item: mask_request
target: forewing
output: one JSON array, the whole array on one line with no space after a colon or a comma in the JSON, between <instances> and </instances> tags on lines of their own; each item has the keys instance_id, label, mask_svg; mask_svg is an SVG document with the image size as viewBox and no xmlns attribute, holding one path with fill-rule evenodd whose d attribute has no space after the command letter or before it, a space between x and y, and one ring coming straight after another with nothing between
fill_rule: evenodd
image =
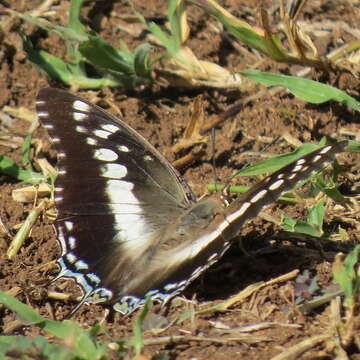
<instances>
[{"instance_id":1,"label":"forewing","mask_svg":"<svg viewBox=\"0 0 360 360\"><path fill-rule=\"evenodd\" d=\"M175 170L161 154L142 137L122 121L110 115L100 108L65 91L49 88L40 91L37 101L37 112L41 122L48 131L58 152L58 174L55 187L55 201L58 212L56 226L64 255L60 261L63 276L73 276L89 292L102 284L101 279L105 276L103 264L107 264L115 249L121 263L128 264L141 256L151 245L153 235L184 211L194 200L193 194Z\"/></svg>"}]
</instances>

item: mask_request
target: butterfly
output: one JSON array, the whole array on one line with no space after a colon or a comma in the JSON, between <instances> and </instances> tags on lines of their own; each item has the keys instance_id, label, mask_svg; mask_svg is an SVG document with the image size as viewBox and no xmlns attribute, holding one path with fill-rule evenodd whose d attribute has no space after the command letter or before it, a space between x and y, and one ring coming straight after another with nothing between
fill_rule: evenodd
<instances>
[{"instance_id":1,"label":"butterfly","mask_svg":"<svg viewBox=\"0 0 360 360\"><path fill-rule=\"evenodd\" d=\"M58 172L54 192L54 197L58 215L55 225L62 252L58 261L60 272L56 278L73 278L83 291L83 303L110 302L117 311L127 315L144 304L147 298L164 303L182 291L192 281L222 257L245 222L256 217L262 209L272 203L281 195L334 159L335 155L345 149L346 141L323 147L293 162L265 178L230 204L226 202L217 194L198 201L185 181L166 159L145 139L127 124L87 101L60 89L49 88L40 90L36 103L38 117L47 130L58 153Z\"/></svg>"}]
</instances>

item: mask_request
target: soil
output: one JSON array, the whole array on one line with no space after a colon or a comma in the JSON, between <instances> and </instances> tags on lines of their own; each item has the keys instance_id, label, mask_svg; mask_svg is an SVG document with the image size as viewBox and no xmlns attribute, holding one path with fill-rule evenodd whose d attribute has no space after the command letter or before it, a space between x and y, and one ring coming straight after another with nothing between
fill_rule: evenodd
<instances>
[{"instance_id":1,"label":"soil","mask_svg":"<svg viewBox=\"0 0 360 360\"><path fill-rule=\"evenodd\" d=\"M293 151L294 145L283 134L290 134L296 141L317 143L324 135L340 140L344 134L358 134L358 113L336 102L313 106L283 91L273 93L245 82L240 91L227 89L163 87L157 85L129 91L119 89L76 92L81 96L92 100L123 119L146 138L172 161L186 154L174 155L170 148L180 140L190 119L195 98L202 94L205 120L209 121L247 96L260 94L257 100L246 103L237 114L223 121L216 129L215 150L208 146L203 156L182 169L182 174L197 196L206 194L206 184L214 182L214 157L217 183L224 183L234 171L272 155ZM251 295L234 304L229 310L197 314L158 333L144 331L144 338L149 342L143 349L144 360L161 354L173 359L270 359L295 345L330 331L333 321L330 303L326 303L309 314L303 314L296 309L295 302L298 296L295 276L263 287ZM259 218L244 226L239 237L221 260L188 288L183 295L163 308L156 305L151 309L147 322L148 329L152 329L151 321L170 323L188 310L202 310L220 303L252 284L273 279L295 270L306 271L310 280L315 278L322 290L332 287L331 266L337 252L349 250L358 240L356 220L345 222L331 210L336 207L329 206L325 229L334 233L339 225L346 229L349 238L345 241L324 241L321 246L313 242L296 241L288 234L282 234L276 225ZM0 289L11 292L46 318L62 319L75 305L74 301L55 300L47 296L49 290L79 293L78 289L68 281L49 282L58 271L53 262L61 253L51 222L45 215L40 217L18 255L11 261L5 255L11 239L34 205L24 204L12 200L12 191L23 186L10 177L0 174L0 219L7 232L0 230ZM29 111L34 119L35 99L40 88L61 85L45 77L27 60L19 33L20 21L2 12L0 34L0 154L9 156L20 165L21 159L21 141L29 132L30 122L5 113L5 106ZM277 63L244 47L239 52L232 39L214 30L216 22L199 9L192 6L188 16L192 34L187 44L200 59L212 61L234 72L252 68L275 73L296 74L300 67ZM357 39L347 29L360 29L360 3L356 1L310 1L301 12L300 20L308 24L329 24L313 38L323 57L340 45ZM132 50L144 40L118 31L119 21L133 13L127 2L87 2L84 11L85 22L114 45L122 38ZM101 321L114 339L127 339L132 337L132 323L139 312L125 318L101 305L85 305L72 317L86 329ZM351 74L344 72L322 72L312 69L308 76L339 88L360 99L358 80ZM260 25L258 3L249 0L227 1L221 3L233 14L254 25ZM3 334L39 335L38 328L14 322L16 316L9 310L0 307L0 325ZM300 359L335 358L336 347L327 340L321 340L290 357ZM145 2L134 0L135 7L145 18L165 24L166 2L152 0ZM23 24L25 31L40 41L38 45L56 55L62 55L63 43L55 36L47 37L34 26ZM347 167L341 178L347 190L356 183L359 157L342 154L337 159ZM45 156L54 164L56 156L45 130L39 127L33 134L34 147L42 144L41 154L32 152L32 159ZM284 213L302 220L306 215L305 206L300 203L295 206L275 205L265 211L268 215L278 218ZM69 1L54 2L51 10L55 10L49 21L65 25ZM36 8L42 1L23 2L8 0L5 6L22 13ZM278 29L279 19L275 2L268 1L263 4L269 11L272 28ZM349 359L358 359L360 355L359 341L344 349ZM253 184L257 179L245 178L237 181L242 184ZM356 335L360 317L356 316L353 330ZM264 324L261 328L241 329L255 324Z\"/></svg>"}]
</instances>

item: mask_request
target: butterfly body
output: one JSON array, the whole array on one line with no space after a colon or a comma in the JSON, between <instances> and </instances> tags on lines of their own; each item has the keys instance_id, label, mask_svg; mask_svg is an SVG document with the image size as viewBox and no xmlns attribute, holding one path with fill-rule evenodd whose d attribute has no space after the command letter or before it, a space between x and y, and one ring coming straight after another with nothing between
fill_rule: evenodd
<instances>
[{"instance_id":1,"label":"butterfly body","mask_svg":"<svg viewBox=\"0 0 360 360\"><path fill-rule=\"evenodd\" d=\"M190 188L166 159L140 135L122 121L113 117L100 108L67 92L55 89L45 89L40 91L37 102L38 116L48 131L58 151L58 176L55 187L55 201L58 212L56 227L63 254L58 261L61 271L57 278L64 277L74 278L84 291L84 302L108 301L114 304L115 309L127 314L144 304L146 296L164 302L180 292L194 279L219 259L228 248L232 239L238 234L241 226L286 191L334 158L336 153L343 150L345 143L339 143L316 151L270 175L228 206L216 194L197 202Z\"/></svg>"}]
</instances>

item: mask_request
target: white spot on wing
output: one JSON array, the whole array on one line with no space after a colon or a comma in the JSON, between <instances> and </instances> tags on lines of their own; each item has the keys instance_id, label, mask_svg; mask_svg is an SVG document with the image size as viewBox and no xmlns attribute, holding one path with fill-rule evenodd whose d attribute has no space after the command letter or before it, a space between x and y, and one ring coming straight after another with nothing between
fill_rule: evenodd
<instances>
[{"instance_id":1,"label":"white spot on wing","mask_svg":"<svg viewBox=\"0 0 360 360\"><path fill-rule=\"evenodd\" d=\"M86 139L86 143L89 145L96 145L98 144L97 140L93 138L87 137Z\"/></svg>"},{"instance_id":2,"label":"white spot on wing","mask_svg":"<svg viewBox=\"0 0 360 360\"><path fill-rule=\"evenodd\" d=\"M314 163L319 161L322 157L320 155L317 155L313 158L312 162Z\"/></svg>"},{"instance_id":3,"label":"white spot on wing","mask_svg":"<svg viewBox=\"0 0 360 360\"><path fill-rule=\"evenodd\" d=\"M200 274L199 273L205 268L203 266L199 266L192 272L191 277L191 278L196 277Z\"/></svg>"},{"instance_id":4,"label":"white spot on wing","mask_svg":"<svg viewBox=\"0 0 360 360\"><path fill-rule=\"evenodd\" d=\"M230 223L237 219L245 213L247 209L251 206L251 204L250 202L247 202L243 203L239 210L236 211L228 216L227 216L226 220Z\"/></svg>"},{"instance_id":5,"label":"white spot on wing","mask_svg":"<svg viewBox=\"0 0 360 360\"><path fill-rule=\"evenodd\" d=\"M302 168L302 166L300 165L298 165L294 167L292 171L293 172L297 172L301 170Z\"/></svg>"},{"instance_id":6,"label":"white spot on wing","mask_svg":"<svg viewBox=\"0 0 360 360\"><path fill-rule=\"evenodd\" d=\"M261 199L266 195L267 191L267 190L264 189L262 190L253 196L251 200L250 201L251 203L255 203Z\"/></svg>"},{"instance_id":7,"label":"white spot on wing","mask_svg":"<svg viewBox=\"0 0 360 360\"><path fill-rule=\"evenodd\" d=\"M302 158L298 160L297 159L296 165L301 165L305 163L306 162L304 158L303 160Z\"/></svg>"},{"instance_id":8,"label":"white spot on wing","mask_svg":"<svg viewBox=\"0 0 360 360\"><path fill-rule=\"evenodd\" d=\"M49 113L45 111L42 111L37 113L38 117L48 117Z\"/></svg>"},{"instance_id":9,"label":"white spot on wing","mask_svg":"<svg viewBox=\"0 0 360 360\"><path fill-rule=\"evenodd\" d=\"M87 264L83 261L82 260L78 260L74 265L76 269L76 270L80 271L78 270L87 270L89 268Z\"/></svg>"},{"instance_id":10,"label":"white spot on wing","mask_svg":"<svg viewBox=\"0 0 360 360\"><path fill-rule=\"evenodd\" d=\"M279 180L278 180L272 184L270 185L269 190L273 191L274 190L278 189L284 182L284 181L285 180L281 179Z\"/></svg>"},{"instance_id":11,"label":"white spot on wing","mask_svg":"<svg viewBox=\"0 0 360 360\"><path fill-rule=\"evenodd\" d=\"M76 126L75 129L77 132L82 133L86 133L88 132L86 128L82 126Z\"/></svg>"},{"instance_id":12,"label":"white spot on wing","mask_svg":"<svg viewBox=\"0 0 360 360\"><path fill-rule=\"evenodd\" d=\"M53 129L54 127L54 125L52 124L43 124L43 127L47 129Z\"/></svg>"},{"instance_id":13,"label":"white spot on wing","mask_svg":"<svg viewBox=\"0 0 360 360\"><path fill-rule=\"evenodd\" d=\"M110 134L108 131L100 130L95 130L94 129L93 134L96 136L103 139L107 139Z\"/></svg>"},{"instance_id":14,"label":"white spot on wing","mask_svg":"<svg viewBox=\"0 0 360 360\"><path fill-rule=\"evenodd\" d=\"M69 230L69 232L73 230L73 227L74 225L72 221L64 221L64 225L67 230L68 232Z\"/></svg>"},{"instance_id":15,"label":"white spot on wing","mask_svg":"<svg viewBox=\"0 0 360 360\"><path fill-rule=\"evenodd\" d=\"M302 172L304 172L309 169L309 166L304 166L301 171Z\"/></svg>"},{"instance_id":16,"label":"white spot on wing","mask_svg":"<svg viewBox=\"0 0 360 360\"><path fill-rule=\"evenodd\" d=\"M72 236L69 236L67 240L67 241L69 245L69 247L72 251L76 246L76 238Z\"/></svg>"},{"instance_id":17,"label":"white spot on wing","mask_svg":"<svg viewBox=\"0 0 360 360\"><path fill-rule=\"evenodd\" d=\"M87 114L78 112L74 112L73 115L73 119L76 121L81 121L85 119L86 117L87 119Z\"/></svg>"},{"instance_id":18,"label":"white spot on wing","mask_svg":"<svg viewBox=\"0 0 360 360\"><path fill-rule=\"evenodd\" d=\"M290 175L287 177L289 180L291 180L296 177L296 174L295 173Z\"/></svg>"},{"instance_id":19,"label":"white spot on wing","mask_svg":"<svg viewBox=\"0 0 360 360\"><path fill-rule=\"evenodd\" d=\"M327 146L321 150L320 153L320 154L324 154L328 152L331 148L331 146Z\"/></svg>"},{"instance_id":20,"label":"white spot on wing","mask_svg":"<svg viewBox=\"0 0 360 360\"><path fill-rule=\"evenodd\" d=\"M204 235L199 238L190 245L180 250L172 255L171 262L174 265L178 263L182 263L186 259L194 258L205 248L213 241L217 238L220 237L222 232L217 229L209 233ZM181 286L179 282L178 286Z\"/></svg>"},{"instance_id":21,"label":"white spot on wing","mask_svg":"<svg viewBox=\"0 0 360 360\"><path fill-rule=\"evenodd\" d=\"M119 164L113 163L111 164L106 164L102 165L100 170L101 172L101 176L104 177L117 179L121 179L127 175L127 170L126 166Z\"/></svg>"},{"instance_id":22,"label":"white spot on wing","mask_svg":"<svg viewBox=\"0 0 360 360\"><path fill-rule=\"evenodd\" d=\"M115 152L109 149L103 148L99 148L101 149L96 149L94 152L94 156L97 160L104 161L113 161L117 160L118 156Z\"/></svg>"},{"instance_id":23,"label":"white spot on wing","mask_svg":"<svg viewBox=\"0 0 360 360\"><path fill-rule=\"evenodd\" d=\"M45 101L43 100L36 100L36 104L39 105L45 104Z\"/></svg>"},{"instance_id":24,"label":"white spot on wing","mask_svg":"<svg viewBox=\"0 0 360 360\"><path fill-rule=\"evenodd\" d=\"M93 273L90 273L85 276L93 282L97 284L99 284L101 280L100 279L97 275Z\"/></svg>"},{"instance_id":25,"label":"white spot on wing","mask_svg":"<svg viewBox=\"0 0 360 360\"><path fill-rule=\"evenodd\" d=\"M132 191L134 187L134 184L130 182L119 180L108 180L106 183L106 192L112 203L118 203L139 204L138 199L133 195Z\"/></svg>"},{"instance_id":26,"label":"white spot on wing","mask_svg":"<svg viewBox=\"0 0 360 360\"><path fill-rule=\"evenodd\" d=\"M62 253L62 255L63 257L67 250L67 241L66 243L65 238L63 232L63 230L60 226L59 231L59 232L57 237L61 245Z\"/></svg>"},{"instance_id":27,"label":"white spot on wing","mask_svg":"<svg viewBox=\"0 0 360 360\"><path fill-rule=\"evenodd\" d=\"M88 104L80 100L75 100L73 104L73 108L76 110L80 111L85 112L89 111L90 107Z\"/></svg>"},{"instance_id":28,"label":"white spot on wing","mask_svg":"<svg viewBox=\"0 0 360 360\"><path fill-rule=\"evenodd\" d=\"M66 256L67 261L69 261L69 263L74 264L72 263L76 262L77 258L73 253L67 253Z\"/></svg>"},{"instance_id":29,"label":"white spot on wing","mask_svg":"<svg viewBox=\"0 0 360 360\"><path fill-rule=\"evenodd\" d=\"M117 132L119 129L118 127L112 124L105 124L101 125L101 127L102 129L107 131L113 133Z\"/></svg>"},{"instance_id":30,"label":"white spot on wing","mask_svg":"<svg viewBox=\"0 0 360 360\"><path fill-rule=\"evenodd\" d=\"M215 259L217 258L218 254L217 252L213 253L208 259L209 263L210 262Z\"/></svg>"},{"instance_id":31,"label":"white spot on wing","mask_svg":"<svg viewBox=\"0 0 360 360\"><path fill-rule=\"evenodd\" d=\"M123 145L120 145L117 147L119 151L124 152L129 152L129 148L127 146Z\"/></svg>"},{"instance_id":32,"label":"white spot on wing","mask_svg":"<svg viewBox=\"0 0 360 360\"><path fill-rule=\"evenodd\" d=\"M164 290L169 291L173 290L174 289L178 288L178 283L168 283L170 284L166 284L164 287Z\"/></svg>"},{"instance_id":33,"label":"white spot on wing","mask_svg":"<svg viewBox=\"0 0 360 360\"><path fill-rule=\"evenodd\" d=\"M146 249L153 240L152 235L156 230L146 222L146 217L144 217L144 210L139 200L133 193L134 184L120 180L110 180L106 182L106 193L109 199L109 205L115 217L114 227L117 232L117 234L113 241L120 243L130 258L134 258L135 259L139 257L139 249Z\"/></svg>"}]
</instances>

